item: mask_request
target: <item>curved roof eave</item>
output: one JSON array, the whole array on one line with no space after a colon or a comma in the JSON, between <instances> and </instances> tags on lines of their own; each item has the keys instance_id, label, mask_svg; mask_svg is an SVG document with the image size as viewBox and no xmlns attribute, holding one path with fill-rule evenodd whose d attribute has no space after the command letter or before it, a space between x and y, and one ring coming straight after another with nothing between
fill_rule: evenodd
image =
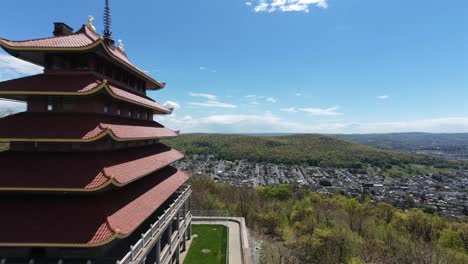
<instances>
[{"instance_id":1,"label":"curved roof eave","mask_svg":"<svg viewBox=\"0 0 468 264\"><path fill-rule=\"evenodd\" d=\"M10 54L13 56L18 57L13 51L89 51L95 48L101 47L109 57L130 69L154 85L156 87L150 87L147 89L154 90L158 90L164 88L166 84L158 81L153 78L139 69L129 61L125 53L112 49L106 45L104 38L96 33L90 31L85 24L80 30L73 34L68 36L76 36L80 34L83 34L87 36L91 42L91 43L87 45L66 47L62 46L40 46L14 45L18 43L23 43L26 41L13 41L1 38L0 39L0 46ZM116 55L115 52L121 52L126 59L123 59ZM53 39L57 37L53 37L51 38L45 38L48 39ZM37 62L31 61L32 63L37 64ZM92 33L96 36L91 36ZM38 39L41 40L46 40L44 39Z\"/></svg>"}]
</instances>

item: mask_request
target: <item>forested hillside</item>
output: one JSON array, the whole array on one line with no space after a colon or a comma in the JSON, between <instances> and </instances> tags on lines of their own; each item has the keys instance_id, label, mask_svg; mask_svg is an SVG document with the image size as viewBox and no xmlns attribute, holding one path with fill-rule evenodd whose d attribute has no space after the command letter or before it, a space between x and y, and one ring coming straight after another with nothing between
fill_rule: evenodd
<instances>
[{"instance_id":1,"label":"forested hillside","mask_svg":"<svg viewBox=\"0 0 468 264\"><path fill-rule=\"evenodd\" d=\"M304 135L295 135L272 137L237 135L205 134L180 135L177 139L166 140L165 143L178 149L185 150L190 154L215 154L218 158L230 160L245 159L278 163L285 163L308 164L312 166L347 168L362 168L370 165L380 168L390 168L394 165L398 166L410 164L416 164L440 167L458 167L459 164L432 157L420 156L376 149L371 147L357 144L333 137L312 134Z\"/></svg>"},{"instance_id":2,"label":"forested hillside","mask_svg":"<svg viewBox=\"0 0 468 264\"><path fill-rule=\"evenodd\" d=\"M191 178L192 190L192 210L228 210L230 215L245 217L247 225L264 243L261 247L261 263L276 264L333 264L340 263L353 264L376 263L401 264L468 264L468 223L464 221L456 221L425 213L419 209L400 210L386 203L372 203L364 198L362 201L338 195L332 196L309 192L299 186L287 186L250 188L217 183L205 176L198 175Z\"/></svg>"}]
</instances>

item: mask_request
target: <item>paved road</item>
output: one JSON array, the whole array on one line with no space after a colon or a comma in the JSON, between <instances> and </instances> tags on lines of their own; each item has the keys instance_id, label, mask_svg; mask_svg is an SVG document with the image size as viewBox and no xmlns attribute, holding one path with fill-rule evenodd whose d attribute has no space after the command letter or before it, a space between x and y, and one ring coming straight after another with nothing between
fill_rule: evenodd
<instances>
[{"instance_id":1,"label":"paved road","mask_svg":"<svg viewBox=\"0 0 468 264\"><path fill-rule=\"evenodd\" d=\"M240 224L234 221L216 220L206 221L208 220L198 220L194 217L192 220L192 224L209 224L224 225L229 227L229 243L228 248L229 260L229 264L242 264L242 247L240 237ZM180 262L182 263L188 250L180 255ZM186 245L189 247L189 244Z\"/></svg>"}]
</instances>

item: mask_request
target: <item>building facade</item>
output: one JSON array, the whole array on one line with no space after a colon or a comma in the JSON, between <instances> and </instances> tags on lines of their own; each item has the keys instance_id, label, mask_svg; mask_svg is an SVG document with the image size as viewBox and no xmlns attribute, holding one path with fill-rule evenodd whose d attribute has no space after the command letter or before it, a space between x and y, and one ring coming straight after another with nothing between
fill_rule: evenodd
<instances>
[{"instance_id":1,"label":"building facade","mask_svg":"<svg viewBox=\"0 0 468 264\"><path fill-rule=\"evenodd\" d=\"M178 263L180 250L185 250L186 240L190 239L191 226L190 201L191 189L186 183L190 174L176 169L170 165L183 158L184 153L163 145L159 139L175 137L179 134L152 120L154 115L164 115L173 112L145 95L148 90L159 90L165 86L135 66L128 58L121 43L116 45L110 34L110 18L103 36L97 33L90 18L89 23L76 31L64 23L54 23L53 37L14 42L0 37L0 46L12 56L45 67L42 74L0 82L0 98L27 102L27 111L0 118L0 142L9 142L9 150L0 154L0 263L62 263Z\"/></svg>"}]
</instances>

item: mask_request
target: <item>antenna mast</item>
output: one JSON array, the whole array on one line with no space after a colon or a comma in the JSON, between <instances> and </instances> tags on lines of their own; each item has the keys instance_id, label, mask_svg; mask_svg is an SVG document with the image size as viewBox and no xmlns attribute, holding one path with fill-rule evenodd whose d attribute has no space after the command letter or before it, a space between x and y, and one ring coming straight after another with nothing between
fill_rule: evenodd
<instances>
[{"instance_id":1,"label":"antenna mast","mask_svg":"<svg viewBox=\"0 0 468 264\"><path fill-rule=\"evenodd\" d=\"M111 13L110 9L109 0L107 0L105 1L104 20L104 37L106 38L110 38L112 34L111 29Z\"/></svg>"}]
</instances>

